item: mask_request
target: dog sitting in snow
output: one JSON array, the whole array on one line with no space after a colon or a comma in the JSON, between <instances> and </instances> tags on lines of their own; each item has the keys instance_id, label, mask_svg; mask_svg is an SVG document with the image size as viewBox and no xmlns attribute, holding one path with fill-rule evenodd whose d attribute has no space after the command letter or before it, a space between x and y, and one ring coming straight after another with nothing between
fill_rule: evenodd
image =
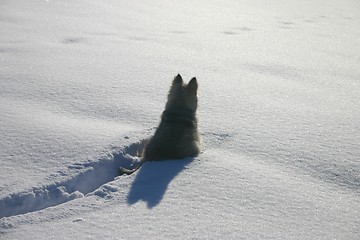
<instances>
[{"instance_id":1,"label":"dog sitting in snow","mask_svg":"<svg viewBox=\"0 0 360 240\"><path fill-rule=\"evenodd\" d=\"M178 74L173 81L168 96L166 105L161 117L161 121L154 135L150 138L145 147L142 155L142 159L138 165L138 166L133 169L120 168L120 174L130 174L139 169L144 162L149 161L154 161L170 159L181 159L186 157L195 156L200 152L200 139L198 131L196 114L197 104L197 94L198 84L196 78L192 78L188 84L184 84L182 77Z\"/></svg>"}]
</instances>

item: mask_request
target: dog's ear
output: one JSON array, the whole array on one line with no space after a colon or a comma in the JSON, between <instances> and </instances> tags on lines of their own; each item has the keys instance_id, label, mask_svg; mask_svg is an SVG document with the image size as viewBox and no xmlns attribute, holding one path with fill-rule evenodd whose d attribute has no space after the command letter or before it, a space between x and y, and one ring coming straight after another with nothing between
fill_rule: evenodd
<instances>
[{"instance_id":1,"label":"dog's ear","mask_svg":"<svg viewBox=\"0 0 360 240\"><path fill-rule=\"evenodd\" d=\"M191 93L195 95L197 94L198 85L197 80L195 77L191 79L188 85L188 88Z\"/></svg>"},{"instance_id":2,"label":"dog's ear","mask_svg":"<svg viewBox=\"0 0 360 240\"><path fill-rule=\"evenodd\" d=\"M180 74L178 74L174 79L172 84L174 85L177 84L182 84L183 82L183 80Z\"/></svg>"}]
</instances>

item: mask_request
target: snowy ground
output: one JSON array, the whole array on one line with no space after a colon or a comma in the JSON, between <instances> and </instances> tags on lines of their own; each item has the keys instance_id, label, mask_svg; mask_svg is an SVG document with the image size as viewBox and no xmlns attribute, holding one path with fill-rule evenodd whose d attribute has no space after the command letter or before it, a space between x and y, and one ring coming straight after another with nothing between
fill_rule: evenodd
<instances>
[{"instance_id":1,"label":"snowy ground","mask_svg":"<svg viewBox=\"0 0 360 240\"><path fill-rule=\"evenodd\" d=\"M0 219L0 239L11 239L187 239L360 239L360 2L356 0L309 1L261 0L192 1L42 0L6 0L0 2ZM150 137L158 123L172 78L180 72L185 80L196 76L199 83L199 105L198 114L204 147L203 153L193 159L146 163L135 175L118 177L117 168L138 160L135 153L142 147L141 140Z\"/></svg>"}]
</instances>

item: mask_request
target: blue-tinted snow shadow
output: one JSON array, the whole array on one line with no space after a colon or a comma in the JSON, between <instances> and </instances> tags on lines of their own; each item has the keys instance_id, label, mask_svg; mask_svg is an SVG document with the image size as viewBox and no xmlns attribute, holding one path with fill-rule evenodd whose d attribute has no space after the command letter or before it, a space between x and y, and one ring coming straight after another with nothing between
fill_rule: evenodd
<instances>
[{"instance_id":1,"label":"blue-tinted snow shadow","mask_svg":"<svg viewBox=\"0 0 360 240\"><path fill-rule=\"evenodd\" d=\"M152 208L159 204L163 198L170 182L189 164L192 162L193 158L184 158L186 159L177 160L157 161L147 162L140 168L130 189L127 197L127 201L129 205L135 204L137 202L141 200L147 203L148 208Z\"/></svg>"}]
</instances>

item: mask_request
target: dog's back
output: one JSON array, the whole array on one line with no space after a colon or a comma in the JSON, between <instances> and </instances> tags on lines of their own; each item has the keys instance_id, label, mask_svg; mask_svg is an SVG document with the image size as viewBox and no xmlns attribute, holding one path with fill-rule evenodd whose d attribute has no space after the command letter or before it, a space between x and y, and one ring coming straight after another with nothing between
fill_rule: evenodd
<instances>
[{"instance_id":1,"label":"dog's back","mask_svg":"<svg viewBox=\"0 0 360 240\"><path fill-rule=\"evenodd\" d=\"M135 168L131 169L120 167L119 171L120 175L125 174L130 175L139 169L144 162L162 160L179 159L192 156L196 156L200 151L200 139L197 126L196 110L197 108L197 90L198 86L196 78L191 79L190 84L184 84L180 74L174 79L168 95L168 99L163 114L162 112L161 121L153 137L149 139L142 154L142 160Z\"/></svg>"},{"instance_id":2,"label":"dog's back","mask_svg":"<svg viewBox=\"0 0 360 240\"><path fill-rule=\"evenodd\" d=\"M197 126L196 110L197 108L197 90L198 86L196 78L191 79L190 84L184 84L180 74L174 79L168 95L168 99L166 105L165 110L162 115L160 124L154 135L149 141L145 148L143 155L144 160L180 159L185 157L197 155L200 151L200 139Z\"/></svg>"}]
</instances>

